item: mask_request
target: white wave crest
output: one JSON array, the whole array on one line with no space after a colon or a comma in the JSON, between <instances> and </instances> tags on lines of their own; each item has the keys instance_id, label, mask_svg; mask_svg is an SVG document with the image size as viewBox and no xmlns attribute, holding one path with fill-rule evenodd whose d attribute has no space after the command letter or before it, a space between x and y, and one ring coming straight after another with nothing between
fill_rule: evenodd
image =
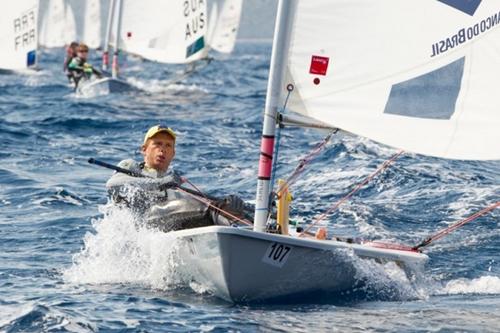
<instances>
[{"instance_id":1,"label":"white wave crest","mask_svg":"<svg viewBox=\"0 0 500 333\"><path fill-rule=\"evenodd\" d=\"M500 278L495 276L483 276L472 280L463 278L450 281L445 285L442 291L443 294L500 294Z\"/></svg>"},{"instance_id":2,"label":"white wave crest","mask_svg":"<svg viewBox=\"0 0 500 333\"><path fill-rule=\"evenodd\" d=\"M206 89L194 84L188 85L179 83L175 80L157 80L153 79L149 80L140 79L133 77L127 78L127 82L131 84L139 89L150 93L173 92L194 92L209 93Z\"/></svg>"}]
</instances>

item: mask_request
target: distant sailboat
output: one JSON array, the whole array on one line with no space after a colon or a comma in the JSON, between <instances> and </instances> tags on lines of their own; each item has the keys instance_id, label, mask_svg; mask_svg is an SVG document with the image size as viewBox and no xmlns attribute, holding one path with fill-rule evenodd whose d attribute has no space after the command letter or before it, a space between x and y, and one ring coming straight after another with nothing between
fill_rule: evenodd
<instances>
[{"instance_id":1,"label":"distant sailboat","mask_svg":"<svg viewBox=\"0 0 500 333\"><path fill-rule=\"evenodd\" d=\"M114 51L111 69L112 73L111 77L93 81L79 88L80 93L87 94L88 89L94 89L106 86L109 92L119 92L132 88L129 84L119 78L118 53L120 51L139 56L146 59L167 64L188 64L203 58L206 45L207 18L205 1L166 1L146 0L142 1L134 0L111 0L107 31L103 57L103 70L109 70L109 45L114 46Z\"/></svg>"},{"instance_id":2,"label":"distant sailboat","mask_svg":"<svg viewBox=\"0 0 500 333\"><path fill-rule=\"evenodd\" d=\"M301 122L306 125L337 128L390 145L418 153L445 158L487 160L500 158L500 120L497 79L500 75L500 0L477 2L473 13L465 3L450 6L444 1L401 1L281 0L278 9L263 127L253 230L243 228L215 226L175 231L179 243L180 271L184 266L191 280L201 284L215 295L230 301L255 301L321 292L339 292L352 289L357 282L353 254L356 258L396 263L409 269L424 264L429 258L415 247L409 247L305 238L266 232L270 213L271 178L278 110L288 100L288 108L302 115Z\"/></svg>"},{"instance_id":3,"label":"distant sailboat","mask_svg":"<svg viewBox=\"0 0 500 333\"><path fill-rule=\"evenodd\" d=\"M35 67L37 63L38 33L37 23L38 13L38 0L17 0L3 7L0 16L0 45L2 45L2 50L0 53L0 71L20 70Z\"/></svg>"}]
</instances>

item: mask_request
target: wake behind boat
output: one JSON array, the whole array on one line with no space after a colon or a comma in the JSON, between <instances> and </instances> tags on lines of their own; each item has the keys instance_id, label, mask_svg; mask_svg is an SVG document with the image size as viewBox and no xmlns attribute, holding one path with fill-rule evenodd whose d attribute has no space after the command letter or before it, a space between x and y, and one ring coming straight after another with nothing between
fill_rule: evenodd
<instances>
[{"instance_id":1,"label":"wake behind boat","mask_svg":"<svg viewBox=\"0 0 500 333\"><path fill-rule=\"evenodd\" d=\"M104 77L88 80L81 80L78 85L76 89L76 94L83 96L92 96L113 93L122 93L141 90L122 79L111 77Z\"/></svg>"}]
</instances>

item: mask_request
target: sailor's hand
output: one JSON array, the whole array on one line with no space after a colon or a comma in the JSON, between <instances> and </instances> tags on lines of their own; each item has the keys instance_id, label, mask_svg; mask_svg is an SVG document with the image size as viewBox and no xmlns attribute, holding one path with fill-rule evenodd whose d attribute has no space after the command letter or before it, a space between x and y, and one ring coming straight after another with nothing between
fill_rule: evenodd
<instances>
[{"instance_id":1,"label":"sailor's hand","mask_svg":"<svg viewBox=\"0 0 500 333\"><path fill-rule=\"evenodd\" d=\"M243 200L239 197L236 195L231 194L220 200L215 204L217 207L234 215L242 215L244 212L244 208L245 204Z\"/></svg>"},{"instance_id":2,"label":"sailor's hand","mask_svg":"<svg viewBox=\"0 0 500 333\"><path fill-rule=\"evenodd\" d=\"M83 66L83 71L87 74L91 74L93 73L93 69L92 65L91 65L87 63L86 62Z\"/></svg>"},{"instance_id":3,"label":"sailor's hand","mask_svg":"<svg viewBox=\"0 0 500 333\"><path fill-rule=\"evenodd\" d=\"M166 181L168 182L163 182L159 184L158 189L161 191L165 191L169 189L178 187L180 185L176 182L174 181Z\"/></svg>"},{"instance_id":4,"label":"sailor's hand","mask_svg":"<svg viewBox=\"0 0 500 333\"><path fill-rule=\"evenodd\" d=\"M99 71L93 67L92 66L92 71L95 76L96 74L96 77L100 79L101 78L103 77L103 74Z\"/></svg>"},{"instance_id":5,"label":"sailor's hand","mask_svg":"<svg viewBox=\"0 0 500 333\"><path fill-rule=\"evenodd\" d=\"M177 171L173 170L171 174L172 181L176 182L179 185L183 184L186 181L183 178Z\"/></svg>"}]
</instances>

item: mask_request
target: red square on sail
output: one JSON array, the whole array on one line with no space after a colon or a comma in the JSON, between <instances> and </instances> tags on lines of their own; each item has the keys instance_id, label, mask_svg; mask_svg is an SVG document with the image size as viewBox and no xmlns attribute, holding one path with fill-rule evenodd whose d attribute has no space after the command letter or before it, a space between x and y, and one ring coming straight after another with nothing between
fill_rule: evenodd
<instances>
[{"instance_id":1,"label":"red square on sail","mask_svg":"<svg viewBox=\"0 0 500 333\"><path fill-rule=\"evenodd\" d=\"M308 71L312 74L321 75L326 75L327 70L329 61L329 57L315 56L314 54L311 59L310 71Z\"/></svg>"}]
</instances>

